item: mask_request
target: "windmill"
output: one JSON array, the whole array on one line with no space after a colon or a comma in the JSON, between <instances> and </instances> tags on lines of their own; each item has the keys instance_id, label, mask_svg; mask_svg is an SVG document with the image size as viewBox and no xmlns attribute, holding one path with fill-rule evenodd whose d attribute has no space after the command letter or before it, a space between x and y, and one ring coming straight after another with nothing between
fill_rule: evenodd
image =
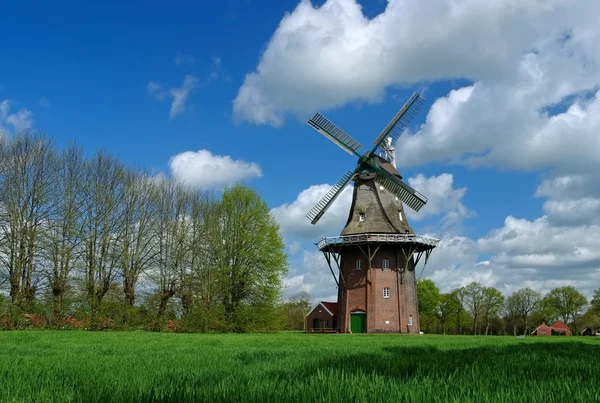
<instances>
[{"instance_id":1,"label":"windmill","mask_svg":"<svg viewBox=\"0 0 600 403\"><path fill-rule=\"evenodd\" d=\"M387 332L418 333L419 327L415 267L424 254L426 262L440 240L414 234L405 216L403 203L418 212L427 202L427 198L403 181L402 177L396 169L394 144L425 102L419 93L414 93L374 141L371 149L361 155L362 145L318 112L307 123L351 155L358 157L357 166L345 174L305 216L315 225L352 180L354 183L354 191L347 223L340 236L323 238L316 244L325 257L338 288L338 312L335 326L342 332ZM337 266L337 276L333 265Z\"/></svg>"}]
</instances>

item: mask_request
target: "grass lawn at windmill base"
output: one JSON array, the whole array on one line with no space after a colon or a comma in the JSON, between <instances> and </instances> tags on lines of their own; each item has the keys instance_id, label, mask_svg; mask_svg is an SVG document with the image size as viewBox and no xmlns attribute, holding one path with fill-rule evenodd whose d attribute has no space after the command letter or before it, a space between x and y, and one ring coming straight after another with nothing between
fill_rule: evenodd
<instances>
[{"instance_id":1,"label":"grass lawn at windmill base","mask_svg":"<svg viewBox=\"0 0 600 403\"><path fill-rule=\"evenodd\" d=\"M338 334L326 335L297 333L212 335L136 332L36 331L0 331L0 402L118 402L133 401L156 402L335 402L339 401L368 402L378 401L473 402L600 401L600 369L595 359L600 351L600 339L582 337L532 338L464 336L371 334Z\"/></svg>"},{"instance_id":2,"label":"grass lawn at windmill base","mask_svg":"<svg viewBox=\"0 0 600 403\"><path fill-rule=\"evenodd\" d=\"M318 244L318 248L324 255L338 288L337 304L333 303L335 314L329 310L332 324L316 307L306 318L306 327L309 332L334 330L344 333L419 333L419 323L415 268L423 254L426 262L431 252L438 244L440 240L415 234L407 220L404 209L404 203L417 212L426 204L427 198L404 182L396 169L394 143L407 127L424 102L419 93L414 93L375 140L371 149L360 155L362 145L319 113L308 121L310 125L345 151L359 158L354 170L347 172L342 178L317 204L306 216L315 225L350 182L354 181L353 198L346 225L339 236L323 238ZM378 150L385 158L375 154Z\"/></svg>"}]
</instances>

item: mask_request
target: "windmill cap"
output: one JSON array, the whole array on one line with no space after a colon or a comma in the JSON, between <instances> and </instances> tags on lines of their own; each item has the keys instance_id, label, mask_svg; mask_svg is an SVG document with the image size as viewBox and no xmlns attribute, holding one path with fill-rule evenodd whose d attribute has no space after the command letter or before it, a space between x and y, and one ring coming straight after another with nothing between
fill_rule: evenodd
<instances>
[{"instance_id":1,"label":"windmill cap","mask_svg":"<svg viewBox=\"0 0 600 403\"><path fill-rule=\"evenodd\" d=\"M399 177L397 178L402 179L402 176L398 171L390 162L383 158L377 155L372 156L376 158L377 158L379 162L380 167L389 173L393 175Z\"/></svg>"}]
</instances>

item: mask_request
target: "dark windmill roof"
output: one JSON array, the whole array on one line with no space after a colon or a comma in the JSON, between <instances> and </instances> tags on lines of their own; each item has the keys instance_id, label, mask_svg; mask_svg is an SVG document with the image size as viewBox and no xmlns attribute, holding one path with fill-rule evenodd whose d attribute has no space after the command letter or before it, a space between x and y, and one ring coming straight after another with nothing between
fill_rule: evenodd
<instances>
[{"instance_id":1,"label":"dark windmill roof","mask_svg":"<svg viewBox=\"0 0 600 403\"><path fill-rule=\"evenodd\" d=\"M403 179L401 175L397 170L390 162L383 158L379 156L375 155L374 157L378 159L380 167L384 169L391 174L397 176L399 179Z\"/></svg>"},{"instance_id":2,"label":"dark windmill roof","mask_svg":"<svg viewBox=\"0 0 600 403\"><path fill-rule=\"evenodd\" d=\"M374 174L357 174L354 179L353 199L347 223L341 234L346 235L370 233L387 233L391 234L404 233L414 234L407 220L403 204L396 196L376 182ZM380 166L392 175L402 178L399 172L386 160L377 156ZM364 218L361 222L360 215L364 213Z\"/></svg>"}]
</instances>

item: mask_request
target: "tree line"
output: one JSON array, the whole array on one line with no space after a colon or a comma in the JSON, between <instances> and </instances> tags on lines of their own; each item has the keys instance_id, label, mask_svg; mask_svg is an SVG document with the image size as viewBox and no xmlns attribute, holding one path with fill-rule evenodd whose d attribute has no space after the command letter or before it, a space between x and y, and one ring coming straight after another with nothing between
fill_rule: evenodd
<instances>
[{"instance_id":1,"label":"tree line","mask_svg":"<svg viewBox=\"0 0 600 403\"><path fill-rule=\"evenodd\" d=\"M170 326L197 331L245 331L279 329L285 320L280 313L282 279L288 270L283 240L266 204L255 191L241 185L229 186L220 195L204 190L193 190L170 178L154 176L143 170L126 166L110 153L101 150L87 157L80 146L71 145L59 150L43 133L26 131L0 138L0 327L17 327L35 322L45 326L66 327L72 326L96 329L106 327L160 330Z\"/></svg>"},{"instance_id":2,"label":"tree line","mask_svg":"<svg viewBox=\"0 0 600 403\"><path fill-rule=\"evenodd\" d=\"M417 281L417 289L421 328L426 333L488 335L513 335L528 334L544 322L549 325L559 320L570 326L573 334L587 327L600 330L600 288L595 291L593 299L589 303L585 296L572 286L565 286L554 288L544 295L528 287L522 288L505 297L497 288L484 286L477 281L443 294L431 279Z\"/></svg>"}]
</instances>

